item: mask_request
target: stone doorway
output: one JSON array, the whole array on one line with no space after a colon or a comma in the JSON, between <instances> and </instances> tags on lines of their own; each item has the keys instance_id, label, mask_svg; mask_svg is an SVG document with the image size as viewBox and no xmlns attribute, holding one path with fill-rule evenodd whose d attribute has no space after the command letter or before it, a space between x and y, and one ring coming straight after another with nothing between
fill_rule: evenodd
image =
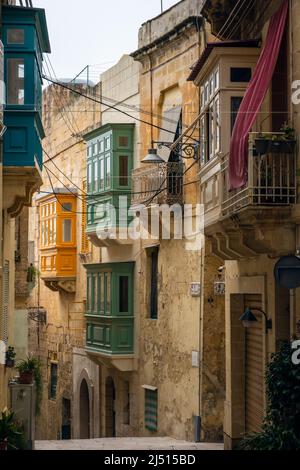
<instances>
[{"instance_id":1,"label":"stone doorway","mask_svg":"<svg viewBox=\"0 0 300 470\"><path fill-rule=\"evenodd\" d=\"M85 379L83 379L81 383L80 390L80 439L90 439L90 407L89 392L87 383Z\"/></svg>"},{"instance_id":2,"label":"stone doorway","mask_svg":"<svg viewBox=\"0 0 300 470\"><path fill-rule=\"evenodd\" d=\"M113 380L111 377L107 377L105 387L106 409L106 422L105 437L116 437L116 423L115 402L116 398L115 385Z\"/></svg>"}]
</instances>

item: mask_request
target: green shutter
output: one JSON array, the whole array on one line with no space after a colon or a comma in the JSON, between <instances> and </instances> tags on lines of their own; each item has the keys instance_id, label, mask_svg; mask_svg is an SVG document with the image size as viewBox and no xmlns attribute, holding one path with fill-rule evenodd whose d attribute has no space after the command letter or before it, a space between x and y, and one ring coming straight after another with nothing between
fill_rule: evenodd
<instances>
[{"instance_id":1,"label":"green shutter","mask_svg":"<svg viewBox=\"0 0 300 470\"><path fill-rule=\"evenodd\" d=\"M157 411L158 405L158 394L157 390L152 390L146 389L145 392L145 428L149 430L154 432L157 431L158 415Z\"/></svg>"}]
</instances>

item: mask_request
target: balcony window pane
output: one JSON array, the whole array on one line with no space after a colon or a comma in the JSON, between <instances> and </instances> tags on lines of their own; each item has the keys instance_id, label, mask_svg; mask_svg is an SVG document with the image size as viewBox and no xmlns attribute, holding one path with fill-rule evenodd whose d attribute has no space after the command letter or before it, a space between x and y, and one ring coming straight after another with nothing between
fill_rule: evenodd
<instances>
[{"instance_id":1,"label":"balcony window pane","mask_svg":"<svg viewBox=\"0 0 300 470\"><path fill-rule=\"evenodd\" d=\"M62 211L65 212L72 212L72 203L63 203L62 206Z\"/></svg>"},{"instance_id":2,"label":"balcony window pane","mask_svg":"<svg viewBox=\"0 0 300 470\"><path fill-rule=\"evenodd\" d=\"M92 177L92 167L90 163L87 168L87 177L88 186L87 188L89 193L91 191Z\"/></svg>"},{"instance_id":3,"label":"balcony window pane","mask_svg":"<svg viewBox=\"0 0 300 470\"><path fill-rule=\"evenodd\" d=\"M53 244L56 244L57 230L57 221L55 217L53 220Z\"/></svg>"},{"instance_id":4,"label":"balcony window pane","mask_svg":"<svg viewBox=\"0 0 300 470\"><path fill-rule=\"evenodd\" d=\"M7 102L8 104L17 105L24 105L25 101L24 80L24 59L11 58L7 60L8 70L8 81Z\"/></svg>"},{"instance_id":5,"label":"balcony window pane","mask_svg":"<svg viewBox=\"0 0 300 470\"><path fill-rule=\"evenodd\" d=\"M111 314L111 275L112 274L108 273L106 275L106 314L109 315Z\"/></svg>"},{"instance_id":6,"label":"balcony window pane","mask_svg":"<svg viewBox=\"0 0 300 470\"><path fill-rule=\"evenodd\" d=\"M98 313L98 281L98 275L95 275L94 278L94 313Z\"/></svg>"},{"instance_id":7,"label":"balcony window pane","mask_svg":"<svg viewBox=\"0 0 300 470\"><path fill-rule=\"evenodd\" d=\"M119 185L122 186L128 186L128 156L120 156L119 159Z\"/></svg>"},{"instance_id":8,"label":"balcony window pane","mask_svg":"<svg viewBox=\"0 0 300 470\"><path fill-rule=\"evenodd\" d=\"M94 191L97 191L98 187L98 161L97 159L94 163Z\"/></svg>"},{"instance_id":9,"label":"balcony window pane","mask_svg":"<svg viewBox=\"0 0 300 470\"><path fill-rule=\"evenodd\" d=\"M100 308L101 314L104 314L105 312L105 297L104 280L104 274L100 274Z\"/></svg>"},{"instance_id":10,"label":"balcony window pane","mask_svg":"<svg viewBox=\"0 0 300 470\"><path fill-rule=\"evenodd\" d=\"M25 34L24 29L8 29L7 34L7 44L15 44L20 45L24 44L25 40Z\"/></svg>"},{"instance_id":11,"label":"balcony window pane","mask_svg":"<svg viewBox=\"0 0 300 470\"><path fill-rule=\"evenodd\" d=\"M105 141L101 140L99 142L99 153L103 153L104 149L104 142Z\"/></svg>"},{"instance_id":12,"label":"balcony window pane","mask_svg":"<svg viewBox=\"0 0 300 470\"><path fill-rule=\"evenodd\" d=\"M107 158L106 156L106 188L110 188L111 184L111 167L110 154Z\"/></svg>"},{"instance_id":13,"label":"balcony window pane","mask_svg":"<svg viewBox=\"0 0 300 470\"><path fill-rule=\"evenodd\" d=\"M72 240L72 220L68 219L64 219L63 222L63 242L66 243L71 242Z\"/></svg>"},{"instance_id":14,"label":"balcony window pane","mask_svg":"<svg viewBox=\"0 0 300 470\"><path fill-rule=\"evenodd\" d=\"M88 276L87 279L87 311L90 312L91 310L91 276Z\"/></svg>"},{"instance_id":15,"label":"balcony window pane","mask_svg":"<svg viewBox=\"0 0 300 470\"><path fill-rule=\"evenodd\" d=\"M120 276L119 281L119 312L124 313L128 312L129 308L129 280L128 276Z\"/></svg>"},{"instance_id":16,"label":"balcony window pane","mask_svg":"<svg viewBox=\"0 0 300 470\"><path fill-rule=\"evenodd\" d=\"M100 161L100 168L99 173L100 171L99 180L100 184L99 185L99 189L102 190L104 189L104 161L103 157Z\"/></svg>"},{"instance_id":17,"label":"balcony window pane","mask_svg":"<svg viewBox=\"0 0 300 470\"><path fill-rule=\"evenodd\" d=\"M106 137L108 138L105 138L105 150L110 150L111 146L111 142L110 137Z\"/></svg>"}]
</instances>

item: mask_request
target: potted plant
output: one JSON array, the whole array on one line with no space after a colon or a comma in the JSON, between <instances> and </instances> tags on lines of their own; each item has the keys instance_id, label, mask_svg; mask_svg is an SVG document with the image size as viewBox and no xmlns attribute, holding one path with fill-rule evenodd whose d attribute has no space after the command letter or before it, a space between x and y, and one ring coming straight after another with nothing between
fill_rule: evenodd
<instances>
[{"instance_id":1,"label":"potted plant","mask_svg":"<svg viewBox=\"0 0 300 470\"><path fill-rule=\"evenodd\" d=\"M258 138L255 140L255 144L256 150L258 154L263 155L268 153L272 153L279 154L277 153L285 154L289 154L293 153L296 145L295 133L295 129L285 122L280 130L281 134L260 134Z\"/></svg>"},{"instance_id":2,"label":"potted plant","mask_svg":"<svg viewBox=\"0 0 300 470\"><path fill-rule=\"evenodd\" d=\"M13 368L15 365L15 360L16 354L14 348L15 347L9 346L7 351L6 352L6 361L5 363L6 367L11 368Z\"/></svg>"},{"instance_id":3,"label":"potted plant","mask_svg":"<svg viewBox=\"0 0 300 470\"><path fill-rule=\"evenodd\" d=\"M32 384L34 379L34 375L36 367L38 367L38 360L37 358L28 356L26 360L22 360L18 363L16 368L19 372L19 383L22 384Z\"/></svg>"},{"instance_id":4,"label":"potted plant","mask_svg":"<svg viewBox=\"0 0 300 470\"><path fill-rule=\"evenodd\" d=\"M19 450L25 448L24 434L22 430L22 427L15 422L15 417L14 412L4 409L0 415L0 450Z\"/></svg>"},{"instance_id":5,"label":"potted plant","mask_svg":"<svg viewBox=\"0 0 300 470\"><path fill-rule=\"evenodd\" d=\"M257 153L261 155L264 155L268 153L269 145L269 138L268 136L261 133L257 139L255 141L255 145Z\"/></svg>"},{"instance_id":6,"label":"potted plant","mask_svg":"<svg viewBox=\"0 0 300 470\"><path fill-rule=\"evenodd\" d=\"M31 384L35 381L36 391L36 415L39 415L40 411L40 406L42 398L42 377L41 373L40 362L38 358L32 356L28 356L26 360L23 360L18 363L16 368L19 372L19 383L25 385Z\"/></svg>"}]
</instances>

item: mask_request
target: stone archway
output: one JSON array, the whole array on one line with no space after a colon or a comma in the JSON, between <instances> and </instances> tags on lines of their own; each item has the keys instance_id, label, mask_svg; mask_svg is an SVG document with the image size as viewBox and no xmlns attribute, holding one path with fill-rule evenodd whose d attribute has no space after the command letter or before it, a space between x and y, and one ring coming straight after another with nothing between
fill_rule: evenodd
<instances>
[{"instance_id":1,"label":"stone archway","mask_svg":"<svg viewBox=\"0 0 300 470\"><path fill-rule=\"evenodd\" d=\"M115 402L116 398L115 385L113 380L110 376L106 378L105 389L105 437L116 437L116 425Z\"/></svg>"},{"instance_id":2,"label":"stone archway","mask_svg":"<svg viewBox=\"0 0 300 470\"><path fill-rule=\"evenodd\" d=\"M86 380L82 379L80 387L80 392L79 396L80 400L80 405L79 403L80 409L79 415L80 421L80 439L88 439L91 437L90 432L90 402L88 385Z\"/></svg>"}]
</instances>

